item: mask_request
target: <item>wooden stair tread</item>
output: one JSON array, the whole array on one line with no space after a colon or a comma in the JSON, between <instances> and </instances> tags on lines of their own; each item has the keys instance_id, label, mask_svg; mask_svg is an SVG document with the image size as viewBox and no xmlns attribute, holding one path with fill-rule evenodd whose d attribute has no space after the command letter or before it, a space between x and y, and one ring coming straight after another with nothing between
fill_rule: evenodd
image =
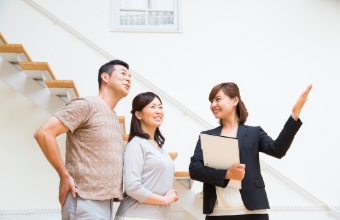
<instances>
[{"instance_id":1,"label":"wooden stair tread","mask_svg":"<svg viewBox=\"0 0 340 220\"><path fill-rule=\"evenodd\" d=\"M45 83L48 88L73 88L73 90L74 90L77 97L79 97L79 94L73 80L45 80Z\"/></svg>"},{"instance_id":2,"label":"wooden stair tread","mask_svg":"<svg viewBox=\"0 0 340 220\"><path fill-rule=\"evenodd\" d=\"M177 152L169 152L169 154L173 161L177 158L178 154Z\"/></svg>"},{"instance_id":3,"label":"wooden stair tread","mask_svg":"<svg viewBox=\"0 0 340 220\"><path fill-rule=\"evenodd\" d=\"M123 136L123 141L128 141L129 136L130 135L126 134L121 135Z\"/></svg>"},{"instance_id":4,"label":"wooden stair tread","mask_svg":"<svg viewBox=\"0 0 340 220\"><path fill-rule=\"evenodd\" d=\"M125 116L118 116L118 120L120 124L122 124L123 133L125 136L126 132L125 119Z\"/></svg>"},{"instance_id":5,"label":"wooden stair tread","mask_svg":"<svg viewBox=\"0 0 340 220\"><path fill-rule=\"evenodd\" d=\"M26 57L28 60L28 61L32 62L31 58L30 57L24 48L21 44L0 44L0 53L24 53Z\"/></svg>"},{"instance_id":6,"label":"wooden stair tread","mask_svg":"<svg viewBox=\"0 0 340 220\"><path fill-rule=\"evenodd\" d=\"M174 176L177 177L190 177L189 171L179 171L175 172Z\"/></svg>"},{"instance_id":7,"label":"wooden stair tread","mask_svg":"<svg viewBox=\"0 0 340 220\"><path fill-rule=\"evenodd\" d=\"M0 31L0 39L3 43L4 44L8 44L8 43Z\"/></svg>"},{"instance_id":8,"label":"wooden stair tread","mask_svg":"<svg viewBox=\"0 0 340 220\"><path fill-rule=\"evenodd\" d=\"M56 78L48 63L46 62L18 62L19 66L23 69L21 70L44 70L48 71L53 79L54 80L56 80Z\"/></svg>"},{"instance_id":9,"label":"wooden stair tread","mask_svg":"<svg viewBox=\"0 0 340 220\"><path fill-rule=\"evenodd\" d=\"M118 116L119 123L124 123L125 121L125 116Z\"/></svg>"}]
</instances>

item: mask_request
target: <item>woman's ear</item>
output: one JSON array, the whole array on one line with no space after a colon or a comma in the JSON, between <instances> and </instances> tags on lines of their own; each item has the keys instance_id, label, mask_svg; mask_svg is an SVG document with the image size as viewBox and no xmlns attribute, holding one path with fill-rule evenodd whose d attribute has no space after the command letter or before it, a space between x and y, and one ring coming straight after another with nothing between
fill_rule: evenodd
<instances>
[{"instance_id":1,"label":"woman's ear","mask_svg":"<svg viewBox=\"0 0 340 220\"><path fill-rule=\"evenodd\" d=\"M232 105L237 106L238 102L239 104L239 99L240 98L236 97L234 99L234 104Z\"/></svg>"},{"instance_id":2,"label":"woman's ear","mask_svg":"<svg viewBox=\"0 0 340 220\"><path fill-rule=\"evenodd\" d=\"M137 119L141 120L141 112L139 111L135 111L135 115L137 118Z\"/></svg>"}]
</instances>

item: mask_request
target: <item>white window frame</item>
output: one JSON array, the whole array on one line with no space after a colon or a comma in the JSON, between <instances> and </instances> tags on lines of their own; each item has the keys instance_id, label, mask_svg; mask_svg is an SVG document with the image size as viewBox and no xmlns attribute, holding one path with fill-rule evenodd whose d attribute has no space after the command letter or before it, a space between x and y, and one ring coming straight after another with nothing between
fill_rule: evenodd
<instances>
[{"instance_id":1,"label":"white window frame","mask_svg":"<svg viewBox=\"0 0 340 220\"><path fill-rule=\"evenodd\" d=\"M182 33L182 0L174 0L174 10L165 10L155 9L153 10L148 8L147 4L148 0L146 0L146 9L138 9L126 8L122 11L141 11L146 12L146 23L148 20L148 13L153 11L158 12L168 12L170 11L174 13L174 26L166 25L120 25L120 0L111 0L111 31L124 32L173 32Z\"/></svg>"}]
</instances>

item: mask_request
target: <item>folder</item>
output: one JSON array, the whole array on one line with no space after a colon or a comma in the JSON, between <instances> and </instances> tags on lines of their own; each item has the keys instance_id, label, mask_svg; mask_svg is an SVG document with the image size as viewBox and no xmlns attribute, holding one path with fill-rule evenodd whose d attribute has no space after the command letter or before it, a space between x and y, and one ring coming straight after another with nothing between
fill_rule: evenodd
<instances>
[{"instance_id":1,"label":"folder","mask_svg":"<svg viewBox=\"0 0 340 220\"><path fill-rule=\"evenodd\" d=\"M228 169L234 165L239 164L240 162L238 142L237 138L233 138L222 136L217 136L206 134L200 134L201 143L201 147L203 152L204 165L212 168L219 169ZM241 180L233 180L231 179L228 184L228 186L234 188L241 189Z\"/></svg>"}]
</instances>

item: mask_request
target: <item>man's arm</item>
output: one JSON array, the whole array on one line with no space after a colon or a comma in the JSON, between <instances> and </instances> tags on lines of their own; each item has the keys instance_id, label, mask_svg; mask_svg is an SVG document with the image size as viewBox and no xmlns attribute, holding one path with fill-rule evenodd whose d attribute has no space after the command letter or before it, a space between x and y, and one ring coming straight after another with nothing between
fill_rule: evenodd
<instances>
[{"instance_id":1,"label":"man's arm","mask_svg":"<svg viewBox=\"0 0 340 220\"><path fill-rule=\"evenodd\" d=\"M59 201L62 207L63 206L67 193L71 190L73 197L76 197L75 188L75 184L73 178L69 174L62 160L58 146L56 141L56 137L60 135L69 131L69 128L67 127L55 117L51 116L35 133L34 136L45 156L50 163L55 169L60 177L59 196Z\"/></svg>"}]
</instances>

